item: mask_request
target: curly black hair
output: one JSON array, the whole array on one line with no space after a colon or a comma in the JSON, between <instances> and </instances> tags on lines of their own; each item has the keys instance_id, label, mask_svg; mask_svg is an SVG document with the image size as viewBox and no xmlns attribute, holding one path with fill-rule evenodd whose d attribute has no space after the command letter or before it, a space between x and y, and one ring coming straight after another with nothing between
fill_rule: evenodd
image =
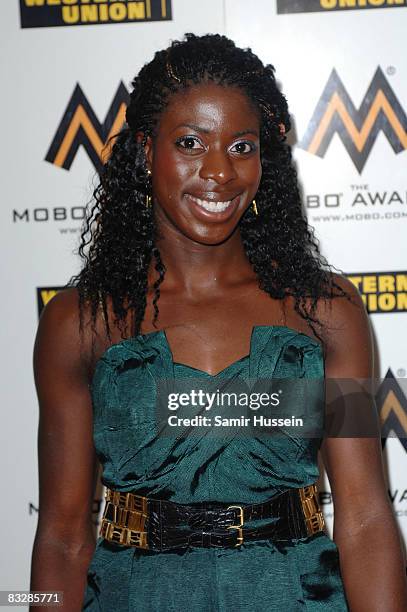
<instances>
[{"instance_id":1,"label":"curly black hair","mask_svg":"<svg viewBox=\"0 0 407 612\"><path fill-rule=\"evenodd\" d=\"M144 148L148 135L153 139L160 116L172 95L195 84L211 82L226 87L237 87L245 93L259 113L261 128L260 138L262 177L256 197L258 216L249 208L241 219L239 227L245 251L259 282L259 286L273 298L281 299L289 295L294 297L295 310L306 320L319 339L322 325L315 315L317 299L348 295L334 280L330 267L320 252L319 244L307 222L303 209L290 147L285 140L290 127L290 117L286 100L277 85L273 65L266 65L249 49L238 48L234 42L224 36L186 34L183 40L173 42L169 48L156 53L152 61L146 64L132 82L133 87L126 113L126 123L115 139L108 159L103 167L81 235L79 254L85 263L79 274L71 278L67 286L77 286L82 323L83 303L91 304L92 321L95 325L98 307L102 304L108 338L110 334L107 314L106 297L110 295L116 323L121 329L130 309L133 316L132 335L138 335L145 315L148 270L153 257L157 278L154 287L154 327L159 313L157 304L166 269L156 245L157 232L152 207L146 206L146 198L151 196L151 183L147 168ZM136 138L137 133L144 133L144 139Z\"/></svg>"}]
</instances>

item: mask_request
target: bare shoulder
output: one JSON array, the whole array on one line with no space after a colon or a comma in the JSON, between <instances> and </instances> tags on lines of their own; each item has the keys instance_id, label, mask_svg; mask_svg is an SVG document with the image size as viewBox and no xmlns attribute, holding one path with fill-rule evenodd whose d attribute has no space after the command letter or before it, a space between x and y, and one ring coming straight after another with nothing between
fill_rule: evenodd
<instances>
[{"instance_id":1,"label":"bare shoulder","mask_svg":"<svg viewBox=\"0 0 407 612\"><path fill-rule=\"evenodd\" d=\"M359 376L370 375L372 364L372 335L369 317L362 298L356 286L344 276L333 273L332 278L336 286L335 297L328 300L320 300L317 309L317 315L324 327L324 339L327 349L327 364L334 363L350 364L348 369L352 369L353 375L357 375L355 365L358 360L361 366ZM346 367L343 367L341 375L345 376ZM341 295L342 290L345 295Z\"/></svg>"},{"instance_id":2,"label":"bare shoulder","mask_svg":"<svg viewBox=\"0 0 407 612\"><path fill-rule=\"evenodd\" d=\"M79 293L77 287L70 287L59 292L47 303L41 314L37 331L34 349L34 364L40 361L40 357L46 356L53 359L55 363L61 362L61 367L67 368L71 367L72 371L76 370L80 376L86 377L90 381L92 377L96 362L110 345L122 339L120 330L115 324L111 296L106 296L106 311L110 335L107 334L105 314L101 305L97 308L94 321L92 315L91 304L86 302L82 304L82 327L80 326L81 316Z\"/></svg>"},{"instance_id":3,"label":"bare shoulder","mask_svg":"<svg viewBox=\"0 0 407 612\"><path fill-rule=\"evenodd\" d=\"M318 307L318 315L328 327L335 327L342 328L353 324L357 325L367 321L367 313L361 296L356 286L344 276L333 272L331 276L335 285L334 294L336 296L328 300L320 300Z\"/></svg>"},{"instance_id":4,"label":"bare shoulder","mask_svg":"<svg viewBox=\"0 0 407 612\"><path fill-rule=\"evenodd\" d=\"M92 339L89 326L90 320L86 307L84 310L83 329L81 334L80 327L79 292L76 288L72 287L59 292L46 304L41 313L34 345L34 366L44 361L45 357L53 360L55 365L65 363L67 367L74 366L85 373L89 367Z\"/></svg>"},{"instance_id":5,"label":"bare shoulder","mask_svg":"<svg viewBox=\"0 0 407 612\"><path fill-rule=\"evenodd\" d=\"M79 311L79 293L76 287L72 287L70 288L61 290L50 300L47 303L44 307L41 314L40 320L41 324L45 319L47 323L61 324L62 326L71 325L76 322Z\"/></svg>"},{"instance_id":6,"label":"bare shoulder","mask_svg":"<svg viewBox=\"0 0 407 612\"><path fill-rule=\"evenodd\" d=\"M79 293L76 287L72 287L58 292L45 306L41 313L38 329L41 334L56 336L60 338L64 336L69 337L74 340L77 335L79 338Z\"/></svg>"}]
</instances>

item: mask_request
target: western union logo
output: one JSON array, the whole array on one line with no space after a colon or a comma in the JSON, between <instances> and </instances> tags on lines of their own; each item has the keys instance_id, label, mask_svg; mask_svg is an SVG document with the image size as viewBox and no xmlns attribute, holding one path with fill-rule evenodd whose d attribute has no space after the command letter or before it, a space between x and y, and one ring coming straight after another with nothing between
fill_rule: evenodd
<instances>
[{"instance_id":1,"label":"western union logo","mask_svg":"<svg viewBox=\"0 0 407 612\"><path fill-rule=\"evenodd\" d=\"M378 313L403 312L407 311L407 272L381 272L379 273L367 273L347 275L347 277L356 287L359 291L369 313Z\"/></svg>"},{"instance_id":2,"label":"western union logo","mask_svg":"<svg viewBox=\"0 0 407 612\"><path fill-rule=\"evenodd\" d=\"M172 20L171 0L144 0L140 1L128 0L119 1L115 0L20 0L21 28L48 27L86 25L151 21Z\"/></svg>"},{"instance_id":3,"label":"western union logo","mask_svg":"<svg viewBox=\"0 0 407 612\"><path fill-rule=\"evenodd\" d=\"M78 149L83 146L95 167L99 172L108 154L106 144L110 138L119 132L125 121L125 112L129 97L128 91L121 81L103 123L99 121L90 104L78 83L75 88L47 154L45 160L69 171Z\"/></svg>"},{"instance_id":4,"label":"western union logo","mask_svg":"<svg viewBox=\"0 0 407 612\"><path fill-rule=\"evenodd\" d=\"M316 156L324 157L334 135L338 134L359 173L361 173L378 135L381 131L385 135L393 150L397 154L407 150L407 117L394 92L379 66L358 110L356 109L336 70L332 71L299 147Z\"/></svg>"},{"instance_id":5,"label":"western union logo","mask_svg":"<svg viewBox=\"0 0 407 612\"><path fill-rule=\"evenodd\" d=\"M403 7L407 5L407 0L277 0L277 12L280 14L291 13L312 12L366 9L392 8Z\"/></svg>"},{"instance_id":6,"label":"western union logo","mask_svg":"<svg viewBox=\"0 0 407 612\"><path fill-rule=\"evenodd\" d=\"M407 398L400 385L390 369L389 369L379 388L375 398L378 408L381 422L382 438L383 447L387 439L392 432L398 437L406 452L407 452Z\"/></svg>"}]
</instances>

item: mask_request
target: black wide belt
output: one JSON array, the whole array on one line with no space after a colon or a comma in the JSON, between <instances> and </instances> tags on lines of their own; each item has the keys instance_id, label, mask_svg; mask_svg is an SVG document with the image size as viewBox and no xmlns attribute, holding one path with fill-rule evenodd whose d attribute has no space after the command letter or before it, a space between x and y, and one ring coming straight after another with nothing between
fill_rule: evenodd
<instances>
[{"instance_id":1,"label":"black wide belt","mask_svg":"<svg viewBox=\"0 0 407 612\"><path fill-rule=\"evenodd\" d=\"M226 505L207 503L188 505L180 504L168 501L140 496L131 492L121 492L106 488L105 505L99 534L108 541L122 545L157 551L186 548L192 546L211 548L236 547L247 541L266 539L281 541L304 538L323 530L324 520L318 502L316 484L296 489L289 489L263 503L243 505L236 504ZM246 524L267 519L271 521L260 526Z\"/></svg>"}]
</instances>

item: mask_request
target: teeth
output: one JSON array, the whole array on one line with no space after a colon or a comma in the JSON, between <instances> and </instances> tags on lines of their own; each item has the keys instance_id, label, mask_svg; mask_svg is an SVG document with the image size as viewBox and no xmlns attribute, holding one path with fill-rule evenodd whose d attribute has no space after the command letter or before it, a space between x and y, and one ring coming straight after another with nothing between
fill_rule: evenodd
<instances>
[{"instance_id":1,"label":"teeth","mask_svg":"<svg viewBox=\"0 0 407 612\"><path fill-rule=\"evenodd\" d=\"M212 212L222 212L228 208L231 204L232 200L221 202L213 202L201 199L188 194L189 197L195 202L206 210Z\"/></svg>"}]
</instances>

